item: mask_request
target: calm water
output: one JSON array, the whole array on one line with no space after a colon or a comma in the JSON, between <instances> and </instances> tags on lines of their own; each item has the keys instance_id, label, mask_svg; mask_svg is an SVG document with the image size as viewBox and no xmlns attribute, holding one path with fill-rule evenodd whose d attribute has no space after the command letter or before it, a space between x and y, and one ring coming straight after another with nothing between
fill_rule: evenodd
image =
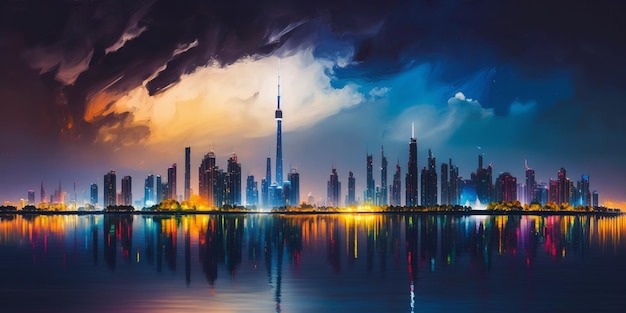
<instances>
[{"instance_id":1,"label":"calm water","mask_svg":"<svg viewBox=\"0 0 626 313\"><path fill-rule=\"evenodd\" d=\"M543 217L533 216L325 215L288 216L270 215L197 215L172 217L152 216L95 215L91 216L2 216L0 223L0 312L7 312L410 312L624 312L626 301L626 217L560 216Z\"/></svg>"}]
</instances>

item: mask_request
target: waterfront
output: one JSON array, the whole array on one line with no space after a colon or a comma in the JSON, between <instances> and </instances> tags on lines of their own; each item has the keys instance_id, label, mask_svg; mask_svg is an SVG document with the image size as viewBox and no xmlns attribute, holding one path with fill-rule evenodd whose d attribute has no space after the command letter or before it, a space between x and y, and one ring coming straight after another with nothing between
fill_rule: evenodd
<instances>
[{"instance_id":1,"label":"waterfront","mask_svg":"<svg viewBox=\"0 0 626 313\"><path fill-rule=\"evenodd\" d=\"M297 215L196 215L176 216L122 215L4 215L0 221L0 303L11 312L193 312L197 311L242 312L436 312L449 311L472 312L581 312L618 312L625 303L626 216L485 216L385 214Z\"/></svg>"}]
</instances>

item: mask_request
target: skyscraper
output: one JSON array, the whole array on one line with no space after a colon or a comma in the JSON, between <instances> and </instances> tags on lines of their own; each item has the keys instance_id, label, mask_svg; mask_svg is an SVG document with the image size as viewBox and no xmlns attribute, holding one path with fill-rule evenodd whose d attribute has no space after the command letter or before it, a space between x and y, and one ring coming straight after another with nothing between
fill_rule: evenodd
<instances>
[{"instance_id":1,"label":"skyscraper","mask_svg":"<svg viewBox=\"0 0 626 313\"><path fill-rule=\"evenodd\" d=\"M199 170L199 185L198 189L199 195L202 201L206 203L208 207L215 207L215 194L214 190L216 179L216 159L214 151L209 151L203 158L200 165Z\"/></svg>"},{"instance_id":2,"label":"skyscraper","mask_svg":"<svg viewBox=\"0 0 626 313\"><path fill-rule=\"evenodd\" d=\"M154 174L153 176L152 174L147 176L145 180L144 187L144 207L149 207L155 204L154 191Z\"/></svg>"},{"instance_id":3,"label":"skyscraper","mask_svg":"<svg viewBox=\"0 0 626 313\"><path fill-rule=\"evenodd\" d=\"M288 200L288 205L293 206L299 206L300 202L300 193L299 174L295 168L292 168L288 178L290 183L290 196Z\"/></svg>"},{"instance_id":4,"label":"skyscraper","mask_svg":"<svg viewBox=\"0 0 626 313\"><path fill-rule=\"evenodd\" d=\"M535 178L535 171L531 168L529 167L527 162L525 162L526 172L525 171L526 182L525 180L526 188L526 193L524 196L524 204L530 204L538 201L535 197L535 189L537 188L537 184Z\"/></svg>"},{"instance_id":5,"label":"skyscraper","mask_svg":"<svg viewBox=\"0 0 626 313\"><path fill-rule=\"evenodd\" d=\"M392 186L391 189L391 205L396 206L400 206L401 204L401 167L398 160L396 165L396 169L394 173Z\"/></svg>"},{"instance_id":6,"label":"skyscraper","mask_svg":"<svg viewBox=\"0 0 626 313\"><path fill-rule=\"evenodd\" d=\"M495 187L495 202L509 202L517 200L517 179L507 172L504 172L499 175L496 180Z\"/></svg>"},{"instance_id":7,"label":"skyscraper","mask_svg":"<svg viewBox=\"0 0 626 313\"><path fill-rule=\"evenodd\" d=\"M275 112L275 117L277 124L277 134L276 157L276 182L278 186L282 186L283 182L283 172L282 161L283 163L282 154L282 120L283 116L282 111L280 107L280 73L278 73L277 88L277 108ZM280 62L279 64L279 71L280 69Z\"/></svg>"},{"instance_id":8,"label":"skyscraper","mask_svg":"<svg viewBox=\"0 0 626 313\"><path fill-rule=\"evenodd\" d=\"M594 190L592 194L592 203L593 207L598 207L599 205L599 196L598 192Z\"/></svg>"},{"instance_id":9,"label":"skyscraper","mask_svg":"<svg viewBox=\"0 0 626 313\"><path fill-rule=\"evenodd\" d=\"M167 172L168 174L168 182L167 180L168 191L166 194L167 199L171 199L178 200L177 197L177 164L175 163L170 167L169 167Z\"/></svg>"},{"instance_id":10,"label":"skyscraper","mask_svg":"<svg viewBox=\"0 0 626 313\"><path fill-rule=\"evenodd\" d=\"M104 204L104 208L111 206L116 206L116 176L115 171L112 170L104 176L103 194Z\"/></svg>"},{"instance_id":11,"label":"skyscraper","mask_svg":"<svg viewBox=\"0 0 626 313\"><path fill-rule=\"evenodd\" d=\"M185 171L184 192L184 199L182 200L188 201L190 198L190 151L190 147L186 147L185 150Z\"/></svg>"},{"instance_id":12,"label":"skyscraper","mask_svg":"<svg viewBox=\"0 0 626 313\"><path fill-rule=\"evenodd\" d=\"M327 201L329 207L340 207L340 200L341 196L340 194L341 184L339 180L337 172L335 168L333 168L327 185Z\"/></svg>"},{"instance_id":13,"label":"skyscraper","mask_svg":"<svg viewBox=\"0 0 626 313\"><path fill-rule=\"evenodd\" d=\"M417 150L417 142L414 133L414 128L412 124L412 135L410 139L409 146L409 158L407 171L405 183L406 185L406 206L418 206L418 173Z\"/></svg>"},{"instance_id":14,"label":"skyscraper","mask_svg":"<svg viewBox=\"0 0 626 313\"><path fill-rule=\"evenodd\" d=\"M90 202L93 206L98 207L98 187L96 183L92 183L90 186Z\"/></svg>"},{"instance_id":15,"label":"skyscraper","mask_svg":"<svg viewBox=\"0 0 626 313\"><path fill-rule=\"evenodd\" d=\"M453 165L452 160L453 159L449 159L449 174L450 172L449 181L449 205L460 205L461 192L460 183L463 180L459 176L459 171L457 166Z\"/></svg>"},{"instance_id":16,"label":"skyscraper","mask_svg":"<svg viewBox=\"0 0 626 313\"><path fill-rule=\"evenodd\" d=\"M123 205L128 205L126 206L132 205L132 180L131 176L124 176L121 181Z\"/></svg>"},{"instance_id":17,"label":"skyscraper","mask_svg":"<svg viewBox=\"0 0 626 313\"><path fill-rule=\"evenodd\" d=\"M370 205L374 204L375 192L375 183L373 177L373 158L371 154L366 154L366 194L365 203Z\"/></svg>"},{"instance_id":18,"label":"skyscraper","mask_svg":"<svg viewBox=\"0 0 626 313\"><path fill-rule=\"evenodd\" d=\"M246 206L251 207L256 207L258 204L258 185L253 175L249 175L247 176L246 185Z\"/></svg>"},{"instance_id":19,"label":"skyscraper","mask_svg":"<svg viewBox=\"0 0 626 313\"><path fill-rule=\"evenodd\" d=\"M44 186L42 180L40 188L40 202L45 203L46 203L46 195Z\"/></svg>"},{"instance_id":20,"label":"skyscraper","mask_svg":"<svg viewBox=\"0 0 626 313\"><path fill-rule=\"evenodd\" d=\"M271 184L271 158L267 156L266 163L266 174L264 179L262 179L261 184L261 193L262 203L263 207L268 208L272 207L269 195L269 188Z\"/></svg>"},{"instance_id":21,"label":"skyscraper","mask_svg":"<svg viewBox=\"0 0 626 313\"><path fill-rule=\"evenodd\" d=\"M381 197L379 205L383 205L384 206L388 205L388 196L387 175L387 164L388 166L387 160L384 154L384 150L382 146L381 147L381 182L380 193Z\"/></svg>"},{"instance_id":22,"label":"skyscraper","mask_svg":"<svg viewBox=\"0 0 626 313\"><path fill-rule=\"evenodd\" d=\"M355 177L353 176L353 172L349 171L348 184L348 188L347 201L346 206L352 206L356 204L355 193Z\"/></svg>"},{"instance_id":23,"label":"skyscraper","mask_svg":"<svg viewBox=\"0 0 626 313\"><path fill-rule=\"evenodd\" d=\"M570 188L569 179L567 178L566 169L561 167L557 174L557 204L560 205L565 203L569 203L570 197Z\"/></svg>"},{"instance_id":24,"label":"skyscraper","mask_svg":"<svg viewBox=\"0 0 626 313\"><path fill-rule=\"evenodd\" d=\"M476 187L476 192L478 200L483 204L487 204L492 202L493 192L492 166L491 164L486 168L483 167L483 155L479 153L478 160L478 167L476 172L472 174L472 182Z\"/></svg>"},{"instance_id":25,"label":"skyscraper","mask_svg":"<svg viewBox=\"0 0 626 313\"><path fill-rule=\"evenodd\" d=\"M436 160L429 148L428 155L428 160L427 165L423 168L421 176L421 204L424 206L433 206L437 205L437 181L436 164Z\"/></svg>"},{"instance_id":26,"label":"skyscraper","mask_svg":"<svg viewBox=\"0 0 626 313\"><path fill-rule=\"evenodd\" d=\"M581 186L580 190L581 194L582 201L582 205L587 206L591 206L592 202L590 190L589 180L589 176L587 175L582 175L580 184Z\"/></svg>"},{"instance_id":27,"label":"skyscraper","mask_svg":"<svg viewBox=\"0 0 626 313\"><path fill-rule=\"evenodd\" d=\"M33 190L28 190L27 193L27 204L30 205L35 205L35 191Z\"/></svg>"},{"instance_id":28,"label":"skyscraper","mask_svg":"<svg viewBox=\"0 0 626 313\"><path fill-rule=\"evenodd\" d=\"M237 159L237 155L233 153L230 159L229 157L227 169L228 174L227 183L228 187L227 192L227 200L229 205L234 206L241 206L241 165Z\"/></svg>"},{"instance_id":29,"label":"skyscraper","mask_svg":"<svg viewBox=\"0 0 626 313\"><path fill-rule=\"evenodd\" d=\"M156 204L157 204L161 203L164 199L163 198L163 186L162 179L160 175L157 175L156 178L156 184L155 182L156 190Z\"/></svg>"},{"instance_id":30,"label":"skyscraper","mask_svg":"<svg viewBox=\"0 0 626 313\"><path fill-rule=\"evenodd\" d=\"M448 176L449 174L448 165L447 163L443 163L441 164L440 185L441 183L440 201L439 201L441 205L449 205L450 203L450 182Z\"/></svg>"}]
</instances>

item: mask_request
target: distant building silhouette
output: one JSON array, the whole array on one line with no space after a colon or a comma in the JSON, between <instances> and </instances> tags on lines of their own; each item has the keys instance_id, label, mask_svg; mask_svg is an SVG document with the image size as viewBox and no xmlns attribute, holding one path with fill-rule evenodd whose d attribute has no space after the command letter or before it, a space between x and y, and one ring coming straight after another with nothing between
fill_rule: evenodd
<instances>
[{"instance_id":1,"label":"distant building silhouette","mask_svg":"<svg viewBox=\"0 0 626 313\"><path fill-rule=\"evenodd\" d=\"M421 204L424 206L433 206L437 205L437 196L438 190L437 185L436 158L432 154L431 150L429 148L428 155L428 160L427 165L422 169L421 178Z\"/></svg>"},{"instance_id":2,"label":"distant building silhouette","mask_svg":"<svg viewBox=\"0 0 626 313\"><path fill-rule=\"evenodd\" d=\"M128 206L132 205L132 180L131 176L124 176L121 181L122 191L122 204L124 205L128 205Z\"/></svg>"},{"instance_id":3,"label":"distant building silhouette","mask_svg":"<svg viewBox=\"0 0 626 313\"><path fill-rule=\"evenodd\" d=\"M242 164L238 163L237 155L233 153L231 157L228 161L227 172L227 192L226 190L227 198L227 204L234 206L238 206L242 205L241 197L242 193L241 182L241 165Z\"/></svg>"},{"instance_id":4,"label":"distant building silhouette","mask_svg":"<svg viewBox=\"0 0 626 313\"><path fill-rule=\"evenodd\" d=\"M495 202L509 202L517 200L517 179L507 172L505 172L500 174L496 180L495 187Z\"/></svg>"},{"instance_id":5,"label":"distant building silhouette","mask_svg":"<svg viewBox=\"0 0 626 313\"><path fill-rule=\"evenodd\" d=\"M592 203L593 207L598 207L599 205L599 196L598 192L594 190L592 194Z\"/></svg>"},{"instance_id":6,"label":"distant building silhouette","mask_svg":"<svg viewBox=\"0 0 626 313\"><path fill-rule=\"evenodd\" d=\"M167 172L168 174L167 188L168 190L166 194L166 199L171 199L178 200L177 197L177 164L175 163L170 167L169 167Z\"/></svg>"},{"instance_id":7,"label":"distant building silhouette","mask_svg":"<svg viewBox=\"0 0 626 313\"><path fill-rule=\"evenodd\" d=\"M524 198L524 204L530 204L534 202L538 202L538 199L535 197L537 185L535 178L535 171L531 168L529 167L527 161L525 164L526 169L525 176L525 182L526 188Z\"/></svg>"},{"instance_id":8,"label":"distant building silhouette","mask_svg":"<svg viewBox=\"0 0 626 313\"><path fill-rule=\"evenodd\" d=\"M558 200L557 204L562 204L570 202L570 196L571 188L569 180L565 169L561 168L557 174L557 200Z\"/></svg>"},{"instance_id":9,"label":"distant building silhouette","mask_svg":"<svg viewBox=\"0 0 626 313\"><path fill-rule=\"evenodd\" d=\"M479 201L483 204L487 204L493 201L493 191L492 166L491 164L486 168L483 167L483 156L481 153L478 157L478 167L476 172L472 174L472 182L476 187L476 194Z\"/></svg>"},{"instance_id":10,"label":"distant building silhouette","mask_svg":"<svg viewBox=\"0 0 626 313\"><path fill-rule=\"evenodd\" d=\"M184 196L183 200L189 201L190 197L190 167L190 156L191 152L190 151L190 147L186 147L185 150L185 170L184 191Z\"/></svg>"},{"instance_id":11,"label":"distant building silhouette","mask_svg":"<svg viewBox=\"0 0 626 313\"><path fill-rule=\"evenodd\" d=\"M92 183L90 186L90 204L97 207L98 205L98 186L96 183Z\"/></svg>"},{"instance_id":12,"label":"distant building silhouette","mask_svg":"<svg viewBox=\"0 0 626 313\"><path fill-rule=\"evenodd\" d=\"M40 202L45 203L47 202L45 190L44 185L42 180L40 188Z\"/></svg>"},{"instance_id":13,"label":"distant building silhouette","mask_svg":"<svg viewBox=\"0 0 626 313\"><path fill-rule=\"evenodd\" d=\"M385 206L388 205L388 192L387 179L388 177L387 172L387 168L388 164L387 159L384 154L384 150L382 146L381 147L381 172L380 199L380 203L377 204Z\"/></svg>"},{"instance_id":14,"label":"distant building silhouette","mask_svg":"<svg viewBox=\"0 0 626 313\"><path fill-rule=\"evenodd\" d=\"M347 206L351 206L356 205L356 201L355 194L356 196L355 187L355 178L352 171L349 172L348 181L348 185L347 200L345 204Z\"/></svg>"},{"instance_id":15,"label":"distant building silhouette","mask_svg":"<svg viewBox=\"0 0 626 313\"><path fill-rule=\"evenodd\" d=\"M370 204L374 204L375 194L375 182L373 178L373 156L370 154L366 154L366 192L365 203Z\"/></svg>"},{"instance_id":16,"label":"distant building silhouette","mask_svg":"<svg viewBox=\"0 0 626 313\"><path fill-rule=\"evenodd\" d=\"M164 199L163 198L163 186L162 179L160 175L157 175L156 178L156 184L155 182L156 190L155 192L156 196L156 204L157 204L161 203Z\"/></svg>"},{"instance_id":17,"label":"distant building silhouette","mask_svg":"<svg viewBox=\"0 0 626 313\"><path fill-rule=\"evenodd\" d=\"M406 177L405 181L406 195L405 200L408 207L418 205L418 173L417 150L417 142L414 134L414 130L412 126L412 135L410 139L409 146L409 158Z\"/></svg>"},{"instance_id":18,"label":"distant building silhouette","mask_svg":"<svg viewBox=\"0 0 626 313\"><path fill-rule=\"evenodd\" d=\"M401 195L402 187L401 172L401 168L400 164L398 160L394 174L391 189L391 202L390 204L394 206L401 206Z\"/></svg>"},{"instance_id":19,"label":"distant building silhouette","mask_svg":"<svg viewBox=\"0 0 626 313\"><path fill-rule=\"evenodd\" d=\"M340 194L341 184L339 180L337 172L335 168L333 168L327 185L327 205L331 207L340 207L340 202L341 196Z\"/></svg>"},{"instance_id":20,"label":"distant building silhouette","mask_svg":"<svg viewBox=\"0 0 626 313\"><path fill-rule=\"evenodd\" d=\"M27 204L30 205L35 205L35 191L33 190L28 190L27 193Z\"/></svg>"},{"instance_id":21,"label":"distant building silhouette","mask_svg":"<svg viewBox=\"0 0 626 313\"><path fill-rule=\"evenodd\" d=\"M272 207L269 195L269 188L271 184L271 158L267 156L266 163L266 174L264 179L262 179L261 184L261 193L262 203L263 207L268 208Z\"/></svg>"},{"instance_id":22,"label":"distant building silhouette","mask_svg":"<svg viewBox=\"0 0 626 313\"><path fill-rule=\"evenodd\" d=\"M295 168L292 168L290 173L289 174L288 178L290 185L291 191L290 189L290 194L288 200L288 205L293 206L299 206L300 204L300 175Z\"/></svg>"},{"instance_id":23,"label":"distant building silhouette","mask_svg":"<svg viewBox=\"0 0 626 313\"><path fill-rule=\"evenodd\" d=\"M248 175L246 181L246 206L257 206L258 204L258 184L255 180L255 179L254 175Z\"/></svg>"},{"instance_id":24,"label":"distant building silhouette","mask_svg":"<svg viewBox=\"0 0 626 313\"><path fill-rule=\"evenodd\" d=\"M116 176L115 171L111 170L110 172L104 175L103 194L104 204L104 208L111 206L116 206Z\"/></svg>"},{"instance_id":25,"label":"distant building silhouette","mask_svg":"<svg viewBox=\"0 0 626 313\"><path fill-rule=\"evenodd\" d=\"M216 159L214 151L209 151L203 158L201 164L199 168L199 187L198 189L199 195L203 202L207 203L208 207L215 207L215 196L216 172Z\"/></svg>"},{"instance_id":26,"label":"distant building silhouette","mask_svg":"<svg viewBox=\"0 0 626 313\"><path fill-rule=\"evenodd\" d=\"M589 177L588 175L582 175L581 178L580 185L581 201L581 205L586 206L591 206L592 204L592 197L590 192Z\"/></svg>"},{"instance_id":27,"label":"distant building silhouette","mask_svg":"<svg viewBox=\"0 0 626 313\"><path fill-rule=\"evenodd\" d=\"M451 201L450 200L450 181L448 176L449 174L448 165L447 163L443 163L441 164L440 185L440 198L439 203L442 205L449 205Z\"/></svg>"},{"instance_id":28,"label":"distant building silhouette","mask_svg":"<svg viewBox=\"0 0 626 313\"><path fill-rule=\"evenodd\" d=\"M144 207L149 207L155 204L154 185L154 175L150 174L152 175L148 175L144 182Z\"/></svg>"},{"instance_id":29,"label":"distant building silhouette","mask_svg":"<svg viewBox=\"0 0 626 313\"><path fill-rule=\"evenodd\" d=\"M461 205L461 195L463 180L459 175L459 171L458 166L453 165L451 157L448 164L449 172L449 194L448 196L450 205Z\"/></svg>"}]
</instances>

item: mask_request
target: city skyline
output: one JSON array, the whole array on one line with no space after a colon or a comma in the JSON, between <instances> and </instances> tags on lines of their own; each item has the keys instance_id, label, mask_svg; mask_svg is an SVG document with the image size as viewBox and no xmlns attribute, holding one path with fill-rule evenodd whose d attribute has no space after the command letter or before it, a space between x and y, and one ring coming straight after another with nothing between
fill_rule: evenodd
<instances>
[{"instance_id":1,"label":"city skyline","mask_svg":"<svg viewBox=\"0 0 626 313\"><path fill-rule=\"evenodd\" d=\"M276 164L276 78L279 59L281 76L282 150L283 177L296 167L300 176L300 199L325 199L330 165L334 165L344 187L340 194L345 195L349 171L356 180L355 196L362 199L367 176L362 154L373 154L373 169L382 167L378 147L383 146L385 158L402 166L402 204L408 163L407 138L414 122L417 143L416 172L421 173L430 149L437 160L437 176L441 175L440 165L450 158L466 180L476 168L476 155L484 154L485 164L493 164L492 179L507 171L519 182L526 182L525 159L536 173L535 181L548 184L563 167L571 179L600 192L601 203L620 208L626 207L626 149L619 136L625 133L622 78L626 63L621 57L626 48L619 35L623 4L603 1L587 5L562 1L539 3L489 1L452 4L400 1L391 4L380 1L257 3L250 12L231 2L219 7L192 0L183 5L160 1L107 6L99 3L49 4L8 2L0 4L0 82L1 124L6 128L0 136L0 200L15 202L28 197L28 190L45 189L47 197L55 195L59 180L68 191L75 182L78 198L90 199L90 183L98 183L99 197L103 196L102 176L109 171L134 178L133 202L144 196L144 179L152 173L167 181L167 168L173 164L183 165L174 188L184 197L188 187L198 195L198 177L195 173L204 155L214 150L219 167L224 169L229 156L236 153L242 165L241 176L255 175L261 188L268 155L276 176ZM190 172L183 150L190 146ZM379 183L380 171L375 170L372 179ZM72 190L65 201L77 198Z\"/></svg>"}]
</instances>

